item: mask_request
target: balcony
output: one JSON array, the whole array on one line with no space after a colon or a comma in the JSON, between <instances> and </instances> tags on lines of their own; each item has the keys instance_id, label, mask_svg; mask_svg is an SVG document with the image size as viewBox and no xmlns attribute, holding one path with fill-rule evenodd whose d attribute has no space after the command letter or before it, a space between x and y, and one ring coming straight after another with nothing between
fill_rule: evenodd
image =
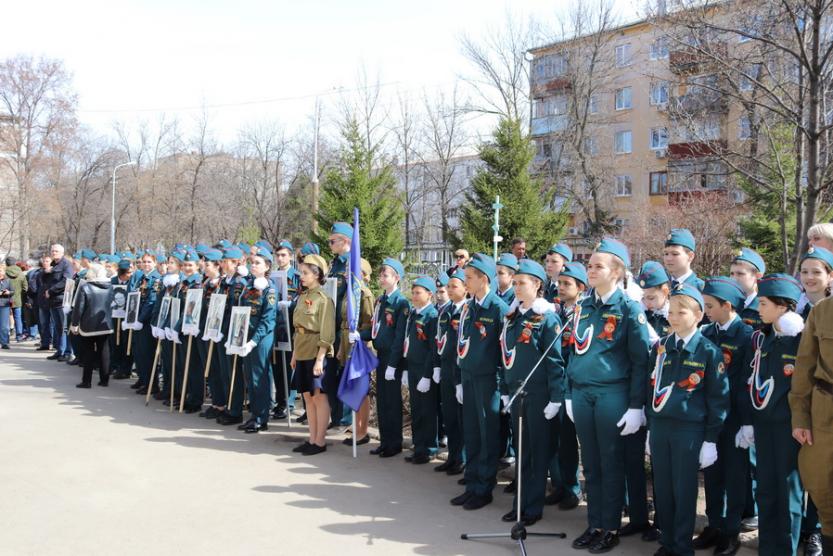
<instances>
[{"instance_id":1,"label":"balcony","mask_svg":"<svg viewBox=\"0 0 833 556\"><path fill-rule=\"evenodd\" d=\"M729 110L729 103L726 95L719 92L710 90L706 91L696 90L682 95L670 97L668 109L670 115L677 118L684 117L689 117L697 114L710 113L727 114Z\"/></svg>"},{"instance_id":2,"label":"balcony","mask_svg":"<svg viewBox=\"0 0 833 556\"><path fill-rule=\"evenodd\" d=\"M669 67L672 72L678 75L697 73L703 73L713 68L716 64L715 59L725 59L727 52L727 46L725 42L716 42L699 48L689 47L683 47L669 52Z\"/></svg>"},{"instance_id":3,"label":"balcony","mask_svg":"<svg viewBox=\"0 0 833 556\"><path fill-rule=\"evenodd\" d=\"M670 161L692 159L718 156L728 149L728 142L724 139L718 139L709 141L669 143L668 147L668 157Z\"/></svg>"},{"instance_id":4,"label":"balcony","mask_svg":"<svg viewBox=\"0 0 833 556\"><path fill-rule=\"evenodd\" d=\"M569 77L565 76L561 76L547 80L536 81L532 88L532 92L533 96L542 96L555 93L555 92L564 91L571 89L572 83Z\"/></svg>"},{"instance_id":5,"label":"balcony","mask_svg":"<svg viewBox=\"0 0 833 556\"><path fill-rule=\"evenodd\" d=\"M560 115L553 115L534 118L531 121L531 136L541 136L566 130L568 126L569 120L567 114L562 114Z\"/></svg>"}]
</instances>

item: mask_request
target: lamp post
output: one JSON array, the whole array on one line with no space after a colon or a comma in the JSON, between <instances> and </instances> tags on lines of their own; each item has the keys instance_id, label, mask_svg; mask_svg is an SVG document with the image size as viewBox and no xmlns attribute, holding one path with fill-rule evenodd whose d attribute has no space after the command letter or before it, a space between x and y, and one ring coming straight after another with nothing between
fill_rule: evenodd
<instances>
[{"instance_id":1,"label":"lamp post","mask_svg":"<svg viewBox=\"0 0 833 556\"><path fill-rule=\"evenodd\" d=\"M115 166L113 171L112 186L111 224L110 229L110 251L112 255L115 251L115 213L116 201L115 203L116 195L116 171L120 168L126 166L135 165L136 161L132 161L124 163Z\"/></svg>"}]
</instances>

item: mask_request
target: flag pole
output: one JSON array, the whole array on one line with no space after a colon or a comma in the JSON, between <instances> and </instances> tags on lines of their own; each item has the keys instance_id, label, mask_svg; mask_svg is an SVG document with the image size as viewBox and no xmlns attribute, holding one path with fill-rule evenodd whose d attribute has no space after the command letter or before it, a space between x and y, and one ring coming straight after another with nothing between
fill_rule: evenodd
<instances>
[{"instance_id":1,"label":"flag pole","mask_svg":"<svg viewBox=\"0 0 833 556\"><path fill-rule=\"evenodd\" d=\"M495 199L495 203L491 205L494 210L494 223L492 227L493 231L493 256L496 261L498 258L498 244L504 239L499 234L499 219L500 209L504 207L500 202L500 196L498 195Z\"/></svg>"}]
</instances>

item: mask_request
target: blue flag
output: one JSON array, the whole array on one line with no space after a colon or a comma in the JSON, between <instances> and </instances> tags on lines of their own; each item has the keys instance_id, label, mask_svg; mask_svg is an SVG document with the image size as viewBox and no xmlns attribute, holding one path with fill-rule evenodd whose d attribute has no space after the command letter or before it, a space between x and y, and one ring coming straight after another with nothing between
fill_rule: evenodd
<instances>
[{"instance_id":1,"label":"blue flag","mask_svg":"<svg viewBox=\"0 0 833 556\"><path fill-rule=\"evenodd\" d=\"M338 396L340 400L354 411L358 411L369 390L370 382L370 374L378 364L378 360L368 348L364 342L357 341L352 346L338 390ZM363 280L361 269L361 258L358 208L354 208L353 236L351 243L350 257L348 265L346 298L348 327L351 332L355 332L358 328Z\"/></svg>"}]
</instances>

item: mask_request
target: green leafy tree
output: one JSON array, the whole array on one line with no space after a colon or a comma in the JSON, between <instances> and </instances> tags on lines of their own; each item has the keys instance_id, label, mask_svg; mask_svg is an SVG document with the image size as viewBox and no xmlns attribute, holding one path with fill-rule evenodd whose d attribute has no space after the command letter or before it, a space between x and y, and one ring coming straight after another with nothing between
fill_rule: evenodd
<instances>
[{"instance_id":1,"label":"green leafy tree","mask_svg":"<svg viewBox=\"0 0 833 556\"><path fill-rule=\"evenodd\" d=\"M396 187L396 180L391 165L381 162L377 146L368 149L355 119L350 119L342 129L343 145L337 166L326 172L320 186L319 210L315 217L319 226L319 233L313 237L325 252L329 252L327 240L332 224L338 221L352 223L354 206L359 209L362 256L368 260L375 269L384 257L399 255L403 247L404 213L402 201Z\"/></svg>"},{"instance_id":2,"label":"green leafy tree","mask_svg":"<svg viewBox=\"0 0 833 556\"><path fill-rule=\"evenodd\" d=\"M524 133L518 120L503 118L499 123L493 135L492 141L482 144L479 149L479 156L486 164L473 178L471 191L466 194L466 202L462 208L461 228L453 239L454 247L464 247L470 251L491 254L494 218L493 204L498 195L503 206L500 211L499 234L506 239L499 246L499 252L509 251L508 241L515 236L526 239L528 256L537 258L543 255L549 246L561 237L567 220L566 213L550 211L546 208L550 203L542 199L542 183L530 174L530 168L534 153L533 145Z\"/></svg>"}]
</instances>

